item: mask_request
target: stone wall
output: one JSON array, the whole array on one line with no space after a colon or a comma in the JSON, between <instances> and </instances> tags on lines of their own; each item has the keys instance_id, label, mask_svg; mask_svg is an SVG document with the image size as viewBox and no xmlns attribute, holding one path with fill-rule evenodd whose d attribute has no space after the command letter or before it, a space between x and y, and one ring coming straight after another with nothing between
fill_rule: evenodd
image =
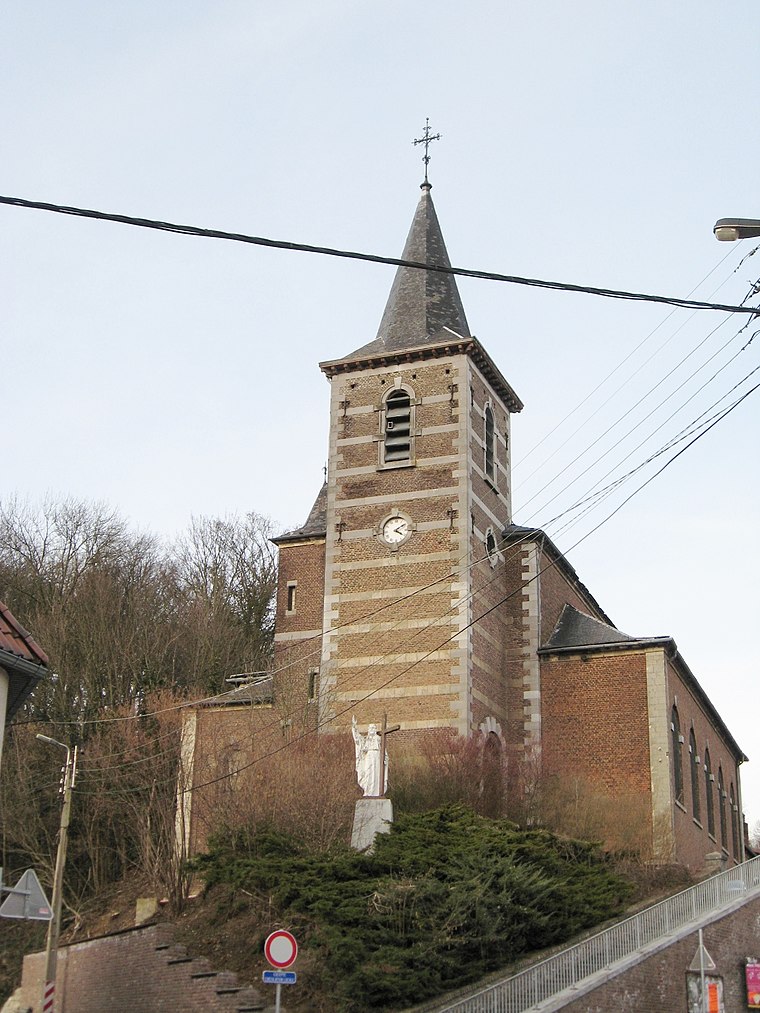
<instances>
[{"instance_id":1,"label":"stone wall","mask_svg":"<svg viewBox=\"0 0 760 1013\"><path fill-rule=\"evenodd\" d=\"M181 945L174 943L171 926L151 925L64 947L59 950L55 1008L57 1013L157 1013L164 1011L191 1013L244 1013L267 1009L267 1001L261 991L239 983L234 973L213 971L205 958L190 959ZM24 957L22 985L13 997L22 1008L40 1010L45 954L37 953Z\"/></svg>"}]
</instances>

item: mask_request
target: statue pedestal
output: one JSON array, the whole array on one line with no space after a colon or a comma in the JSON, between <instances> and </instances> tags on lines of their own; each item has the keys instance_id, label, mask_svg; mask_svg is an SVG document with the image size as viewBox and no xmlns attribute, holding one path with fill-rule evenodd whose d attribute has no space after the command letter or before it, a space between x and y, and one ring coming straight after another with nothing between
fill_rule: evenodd
<instances>
[{"instance_id":1,"label":"statue pedestal","mask_svg":"<svg viewBox=\"0 0 760 1013\"><path fill-rule=\"evenodd\" d=\"M351 842L351 847L358 851L371 851L373 847L375 838L378 833L388 833L393 819L393 812L391 800L383 797L362 797L356 803Z\"/></svg>"}]
</instances>

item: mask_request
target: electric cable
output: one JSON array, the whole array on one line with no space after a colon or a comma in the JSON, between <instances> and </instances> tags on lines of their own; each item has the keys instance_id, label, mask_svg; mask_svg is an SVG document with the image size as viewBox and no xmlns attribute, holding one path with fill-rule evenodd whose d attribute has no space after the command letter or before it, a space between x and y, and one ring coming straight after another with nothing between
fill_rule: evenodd
<instances>
[{"instance_id":1,"label":"electric cable","mask_svg":"<svg viewBox=\"0 0 760 1013\"><path fill-rule=\"evenodd\" d=\"M587 403L655 334L676 313L674 308L601 380L593 387L586 396L559 421L512 466L513 476L526 460ZM725 261L735 251L729 250L718 262L690 291L687 295L692 296L701 286ZM695 315L696 310L680 326L642 365L646 365L678 332ZM746 256L719 285L711 291L709 299L723 287L744 261ZM597 409L572 433L573 437L598 413ZM554 456L555 452L543 461L539 468ZM611 398L607 398L603 404L607 404ZM622 388L618 387L611 397ZM639 369L628 377L635 376ZM532 476L533 472L522 481Z\"/></svg>"},{"instance_id":2,"label":"electric cable","mask_svg":"<svg viewBox=\"0 0 760 1013\"><path fill-rule=\"evenodd\" d=\"M725 363L688 398L677 407L675 411L639 443L629 451L592 485L591 492L637 451L641 449L658 432L669 422L673 420L694 398L708 387L720 374L737 359L748 346L752 339L751 337L749 342L739 350ZM683 433L688 431L709 411L715 407L739 386L755 373L760 367L756 367L747 374L727 392L722 395L717 401L713 403L684 429L677 435L681 437ZM627 477L639 470L654 458L649 456L646 461L636 467L633 472L627 472ZM561 493L548 501L544 506L556 499ZM586 496L581 502L585 502L593 496ZM673 440L665 445L665 449L672 445ZM662 448L653 455L657 456L662 453ZM572 483L569 483L562 492L566 491ZM598 463L604 455L593 463ZM618 484L618 479L613 485ZM756 330L755 334L760 333ZM538 525L543 527L546 525Z\"/></svg>"},{"instance_id":3,"label":"electric cable","mask_svg":"<svg viewBox=\"0 0 760 1013\"><path fill-rule=\"evenodd\" d=\"M556 565L556 561L552 561L532 576L504 596L491 607L429 651L421 658L415 660L400 672L394 675L359 699L353 701L346 707L331 714L311 728L305 730L276 748L231 771L191 786L178 789L183 795L220 782L234 776L292 747L305 738L314 734L322 727L333 722L377 694L452 641L521 591L525 585L533 582ZM571 552L612 519L621 509L676 461L681 456L749 397L760 388L759 383L746 392L676 453L592 528L580 537L566 552ZM176 779L172 778L155 784L171 784Z\"/></svg>"},{"instance_id":4,"label":"electric cable","mask_svg":"<svg viewBox=\"0 0 760 1013\"><path fill-rule=\"evenodd\" d=\"M627 409L584 449L580 452L521 505L523 510L570 468L579 461L628 417L672 376L722 327L728 322L726 318L709 331L707 335L684 356L631 406ZM630 433L649 418L679 390L743 332L748 323L741 328L723 345L642 419L638 420L633 427L621 439L625 439ZM570 484L571 485L590 470L591 468L619 445L619 441L577 475ZM551 503L558 493L547 502Z\"/></svg>"},{"instance_id":5,"label":"electric cable","mask_svg":"<svg viewBox=\"0 0 760 1013\"><path fill-rule=\"evenodd\" d=\"M760 370L759 366L753 369L729 391L724 394L678 434L643 461L624 475L615 480L607 486L583 498L544 524L538 526L543 530L548 530L549 526L566 515L586 504L583 510L572 520L561 527L555 534L560 534L591 509L595 508L601 500L606 498L613 492L649 464L680 443L687 439L695 432L711 424L714 420L718 420L738 403L741 397L727 409L723 409L704 420L704 416L738 388L744 382Z\"/></svg>"},{"instance_id":6,"label":"electric cable","mask_svg":"<svg viewBox=\"0 0 760 1013\"><path fill-rule=\"evenodd\" d=\"M156 220L6 196L0 196L0 203L11 206L117 223L143 228L202 238L219 239L294 252L301 252L416 269L426 271L558 291L585 294L630 301L657 303L677 307L756 315L760 312L755 309L668 296L664 296L510 275L489 271L459 268L294 242L275 240L244 234L177 224Z\"/></svg>"},{"instance_id":7,"label":"electric cable","mask_svg":"<svg viewBox=\"0 0 760 1013\"><path fill-rule=\"evenodd\" d=\"M351 620L329 632L334 632L345 626L356 626L366 623L388 608L395 607L418 594L422 591L427 590L442 582L452 579L464 569L465 571L485 560L487 555L474 559L466 568L458 567L432 582L407 594L384 603L372 612L364 616ZM212 702L216 697L204 697L194 701L185 701L159 711L108 718L87 719L86 724L100 724L111 722L129 720L135 720L141 717L148 717L152 715L185 708L200 704ZM301 655L292 662L273 671L272 675L285 671L294 664L301 666L310 657ZM472 593L455 607L458 609L483 589L481 588L473 588ZM314 654L321 653L321 643L324 634L321 630L310 639L320 641L320 646ZM438 617L434 622L440 623L453 609L442 617ZM557 516L560 517L576 508L575 506ZM427 625L420 628L419 633L423 632L429 627ZM299 646L303 645L304 641L300 641ZM68 723L82 723L73 721ZM465 553L464 559L469 554ZM567 524L562 528L565 530ZM360 675L361 671L355 674Z\"/></svg>"},{"instance_id":8,"label":"electric cable","mask_svg":"<svg viewBox=\"0 0 760 1013\"><path fill-rule=\"evenodd\" d=\"M140 717L148 717L152 713L160 713L176 709L181 709L193 705L193 702L183 702L168 708L166 708L161 711L151 712L142 715L138 714L119 718L95 719L91 719L86 723L103 723L107 721L130 720L136 719ZM358 620L353 620L345 625L355 625L359 622L366 622L378 613L392 606L397 605L408 597L412 597L424 589L416 589L410 594L399 599L395 599L382 605L372 613ZM453 574L447 574L433 582L428 586L431 587L440 582L450 579ZM211 702L215 697L205 697L198 701L193 701L196 703ZM468 597L468 599L479 593L480 589L475 588ZM300 657L292 664L303 664L304 658ZM323 634L320 632L313 638L321 641ZM469 566L477 565L480 560L475 560ZM421 628L418 632L422 632L430 627L426 626ZM45 723L41 720L38 722L28 722L31 723ZM64 722L67 723L82 723L80 722ZM440 618L434 621L440 623ZM464 603L459 603L459 607ZM485 555L482 559L486 559Z\"/></svg>"}]
</instances>

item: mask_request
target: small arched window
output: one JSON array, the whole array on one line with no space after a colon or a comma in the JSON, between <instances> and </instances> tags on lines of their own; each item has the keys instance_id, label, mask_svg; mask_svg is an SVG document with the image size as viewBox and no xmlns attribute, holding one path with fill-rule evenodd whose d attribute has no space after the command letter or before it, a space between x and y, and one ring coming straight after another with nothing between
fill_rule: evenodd
<instances>
[{"instance_id":1,"label":"small arched window","mask_svg":"<svg viewBox=\"0 0 760 1013\"><path fill-rule=\"evenodd\" d=\"M412 398L409 392L401 387L391 391L386 397L382 414L383 438L381 445L382 449L381 463L391 465L413 463L413 438L412 421L413 411Z\"/></svg>"},{"instance_id":2,"label":"small arched window","mask_svg":"<svg viewBox=\"0 0 760 1013\"><path fill-rule=\"evenodd\" d=\"M698 821L701 821L701 810L700 789L699 766L700 760L697 751L696 739L693 727L690 731L689 742L690 778L691 784L692 804L693 818Z\"/></svg>"},{"instance_id":3,"label":"small arched window","mask_svg":"<svg viewBox=\"0 0 760 1013\"><path fill-rule=\"evenodd\" d=\"M726 796L722 771L722 767L719 765L718 779L719 818L720 822L721 847L727 851L727 835L726 812Z\"/></svg>"},{"instance_id":4,"label":"small arched window","mask_svg":"<svg viewBox=\"0 0 760 1013\"><path fill-rule=\"evenodd\" d=\"M479 787L480 797L478 811L483 815L493 818L499 817L503 812L505 782L504 781L504 760L501 740L492 730L484 737L481 760L481 779Z\"/></svg>"},{"instance_id":5,"label":"small arched window","mask_svg":"<svg viewBox=\"0 0 760 1013\"><path fill-rule=\"evenodd\" d=\"M707 821L708 831L710 835L715 836L715 819L714 806L713 779L709 749L705 747L705 760L704 765L705 783Z\"/></svg>"},{"instance_id":6,"label":"small arched window","mask_svg":"<svg viewBox=\"0 0 760 1013\"><path fill-rule=\"evenodd\" d=\"M739 821L738 807L736 800L733 783L730 783L729 798L731 829L733 854L736 861L740 861L741 857L739 851L739 835L738 831Z\"/></svg>"},{"instance_id":7,"label":"small arched window","mask_svg":"<svg viewBox=\"0 0 760 1013\"><path fill-rule=\"evenodd\" d=\"M487 404L485 408L484 421L485 466L484 468L486 476L491 482L495 482L495 431L494 414L491 405Z\"/></svg>"},{"instance_id":8,"label":"small arched window","mask_svg":"<svg viewBox=\"0 0 760 1013\"><path fill-rule=\"evenodd\" d=\"M684 787L682 753L683 742L680 729L680 723L677 708L673 706L671 714L671 732L672 748L674 771L674 780L675 798L682 806L684 802Z\"/></svg>"}]
</instances>

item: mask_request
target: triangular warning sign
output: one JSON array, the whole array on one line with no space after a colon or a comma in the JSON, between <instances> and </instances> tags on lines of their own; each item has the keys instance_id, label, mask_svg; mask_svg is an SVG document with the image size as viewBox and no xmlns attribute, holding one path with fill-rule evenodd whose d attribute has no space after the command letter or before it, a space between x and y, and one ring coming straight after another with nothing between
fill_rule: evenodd
<instances>
[{"instance_id":1,"label":"triangular warning sign","mask_svg":"<svg viewBox=\"0 0 760 1013\"><path fill-rule=\"evenodd\" d=\"M689 971L696 972L702 971L709 972L713 972L717 970L717 966L705 947L701 942L688 969Z\"/></svg>"},{"instance_id":2,"label":"triangular warning sign","mask_svg":"<svg viewBox=\"0 0 760 1013\"><path fill-rule=\"evenodd\" d=\"M28 869L21 877L13 890L9 890L7 897L0 906L0 917L49 921L52 917L52 910L34 870Z\"/></svg>"}]
</instances>

